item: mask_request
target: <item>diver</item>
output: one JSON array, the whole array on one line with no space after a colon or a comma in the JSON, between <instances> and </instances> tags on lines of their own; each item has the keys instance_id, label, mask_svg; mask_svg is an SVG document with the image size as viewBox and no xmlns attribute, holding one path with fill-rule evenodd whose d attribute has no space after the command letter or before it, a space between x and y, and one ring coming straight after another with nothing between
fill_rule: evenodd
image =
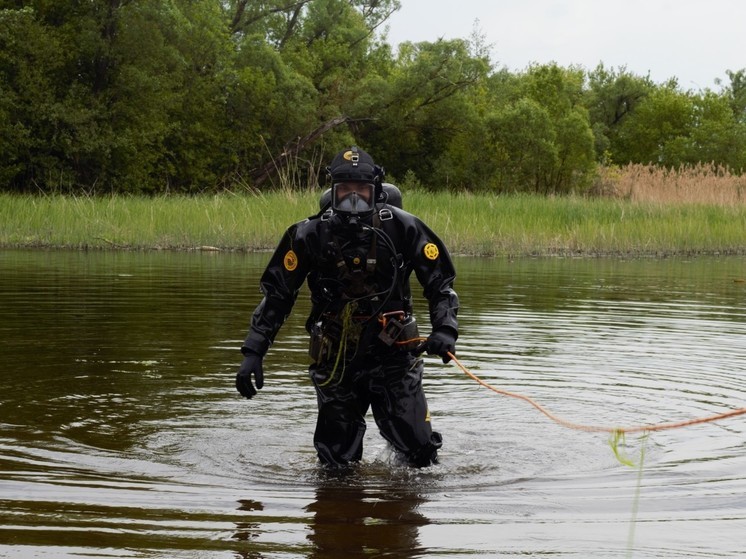
<instances>
[{"instance_id":1,"label":"diver","mask_svg":"<svg viewBox=\"0 0 746 559\"><path fill-rule=\"evenodd\" d=\"M371 410L380 433L409 465L422 468L436 463L443 437L432 429L429 410L422 385L424 366L420 354L438 355L447 364L458 340L458 297L453 288L455 270L448 251L436 234L418 218L402 209L399 189L383 183L384 171L367 152L354 146L337 154L327 168L332 188L322 197L321 212L288 228L259 280L263 298L252 314L250 330L241 348L244 357L236 377L236 390L250 400L264 384L263 360L284 321L290 313L303 283L307 281L313 305L305 326L309 334L310 376L317 395L318 413L313 443L321 463L333 467L343 467L362 460L367 411ZM427 338L422 338L415 320L409 279L413 271L429 304L431 332Z\"/></svg>"}]
</instances>

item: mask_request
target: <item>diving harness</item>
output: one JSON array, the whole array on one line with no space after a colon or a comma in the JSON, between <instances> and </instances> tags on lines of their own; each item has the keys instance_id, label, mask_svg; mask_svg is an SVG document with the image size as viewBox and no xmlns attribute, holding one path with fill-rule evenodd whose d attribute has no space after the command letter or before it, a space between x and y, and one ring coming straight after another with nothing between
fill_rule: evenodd
<instances>
[{"instance_id":1,"label":"diving harness","mask_svg":"<svg viewBox=\"0 0 746 559\"><path fill-rule=\"evenodd\" d=\"M364 358L371 348L380 351L412 351L418 347L419 334L416 322L411 313L411 302L402 296L398 281L403 267L403 260L390 237L382 228L382 222L394 218L391 210L384 206L372 215L372 226L361 222L341 224L358 235L363 231L370 233L370 241L366 251L364 246L351 249L351 241L336 235L330 223L324 228L321 243L326 258L334 263L337 278L324 278L331 286L322 286L323 300L309 320L310 341L309 354L315 364L327 366L329 375L322 385L341 382L346 368ZM387 289L379 290L374 278L378 260L378 247L379 241L391 255L392 279ZM331 210L322 211L320 216L323 222L338 218ZM399 301L392 301L392 294L399 290Z\"/></svg>"}]
</instances>

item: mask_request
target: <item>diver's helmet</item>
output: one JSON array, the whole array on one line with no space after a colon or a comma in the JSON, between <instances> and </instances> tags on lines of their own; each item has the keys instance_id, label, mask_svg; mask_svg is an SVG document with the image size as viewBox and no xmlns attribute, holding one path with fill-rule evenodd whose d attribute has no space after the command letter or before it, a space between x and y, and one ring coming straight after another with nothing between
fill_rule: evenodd
<instances>
[{"instance_id":1,"label":"diver's helmet","mask_svg":"<svg viewBox=\"0 0 746 559\"><path fill-rule=\"evenodd\" d=\"M356 219L369 216L374 212L378 200L382 194L382 180L384 173L383 169L377 165L369 154L355 146L336 154L327 170L331 178L331 204L333 212L342 215L349 219Z\"/></svg>"}]
</instances>

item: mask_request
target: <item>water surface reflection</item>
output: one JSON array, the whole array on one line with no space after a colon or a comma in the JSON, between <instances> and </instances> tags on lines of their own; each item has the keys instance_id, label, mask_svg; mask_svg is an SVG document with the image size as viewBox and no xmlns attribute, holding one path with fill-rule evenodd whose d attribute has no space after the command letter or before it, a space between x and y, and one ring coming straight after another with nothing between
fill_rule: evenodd
<instances>
[{"instance_id":1,"label":"water surface reflection","mask_svg":"<svg viewBox=\"0 0 746 559\"><path fill-rule=\"evenodd\" d=\"M365 557L389 554L404 558L421 556L425 550L420 546L418 527L428 524L428 519L417 510L424 500L416 491L401 487L383 487L377 490L368 488L364 480L348 481L336 479L328 479L319 484L315 493L315 500L304 509L312 515L308 538L313 547L308 557L321 558Z\"/></svg>"},{"instance_id":2,"label":"water surface reflection","mask_svg":"<svg viewBox=\"0 0 746 559\"><path fill-rule=\"evenodd\" d=\"M233 379L250 312L261 297L256 286L267 255L159 253L97 253L4 251L0 253L0 330L4 368L0 381L0 553L10 557L320 557L383 556L740 557L746 546L746 448L743 419L654 434L647 442L640 497L636 501L637 471L618 464L603 435L574 432L555 425L524 403L490 394L451 366L429 359L426 386L434 423L445 439L440 465L421 472L397 466L386 443L369 428L363 464L344 479L330 478L318 469L312 445L316 398L306 376L305 296L266 360L266 387L249 403L234 392ZM746 405L746 263L743 258L643 260L569 259L518 260L458 258L458 289L463 305L459 358L489 383L533 397L559 415L578 422L623 425L688 419ZM643 442L633 436L622 450L635 458ZM640 507L632 545L627 537L635 503Z\"/></svg>"}]
</instances>

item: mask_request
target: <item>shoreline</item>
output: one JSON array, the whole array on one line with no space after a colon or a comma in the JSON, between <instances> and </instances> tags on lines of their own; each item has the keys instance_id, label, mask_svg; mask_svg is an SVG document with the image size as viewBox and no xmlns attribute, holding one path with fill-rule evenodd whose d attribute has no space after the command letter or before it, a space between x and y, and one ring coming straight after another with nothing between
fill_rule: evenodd
<instances>
[{"instance_id":1,"label":"shoreline","mask_svg":"<svg viewBox=\"0 0 746 559\"><path fill-rule=\"evenodd\" d=\"M651 259L712 257L746 257L746 249L737 249L640 251L604 251L560 250L549 249L541 251L523 252L490 253L468 252L450 252L451 257L462 258L505 258L509 259L532 258L588 258ZM82 246L37 244L9 245L0 243L0 251L31 251L128 252L156 252L242 254L272 254L274 247L243 248L211 246L148 246L96 245Z\"/></svg>"}]
</instances>

